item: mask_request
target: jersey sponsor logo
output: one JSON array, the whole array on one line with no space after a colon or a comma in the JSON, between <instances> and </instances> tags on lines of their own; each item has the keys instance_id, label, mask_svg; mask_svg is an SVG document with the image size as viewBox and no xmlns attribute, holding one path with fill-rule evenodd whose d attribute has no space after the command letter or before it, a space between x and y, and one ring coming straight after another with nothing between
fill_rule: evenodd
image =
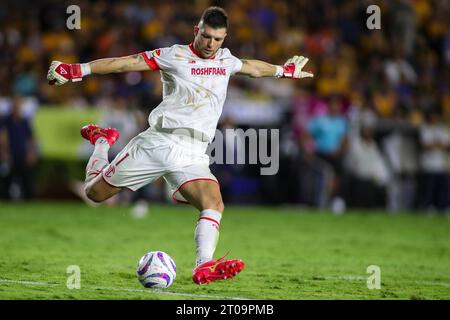
<instances>
[{"instance_id":1,"label":"jersey sponsor logo","mask_svg":"<svg viewBox=\"0 0 450 320\"><path fill-rule=\"evenodd\" d=\"M191 68L191 75L226 75L226 68L216 67L200 67L196 68Z\"/></svg>"},{"instance_id":2,"label":"jersey sponsor logo","mask_svg":"<svg viewBox=\"0 0 450 320\"><path fill-rule=\"evenodd\" d=\"M106 170L104 174L106 177L110 178L115 172L115 167L114 165L110 165Z\"/></svg>"}]
</instances>

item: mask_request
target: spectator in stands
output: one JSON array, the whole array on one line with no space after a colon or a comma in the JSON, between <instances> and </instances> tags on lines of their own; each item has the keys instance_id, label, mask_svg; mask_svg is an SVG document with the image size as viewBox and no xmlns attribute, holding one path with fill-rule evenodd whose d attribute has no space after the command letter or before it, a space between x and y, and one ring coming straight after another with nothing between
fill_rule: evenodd
<instances>
[{"instance_id":1,"label":"spectator in stands","mask_svg":"<svg viewBox=\"0 0 450 320\"><path fill-rule=\"evenodd\" d=\"M339 96L333 95L328 100L328 113L312 118L311 122L308 125L308 133L313 138L315 147L315 153L317 157L330 164L334 171L334 179L331 180L330 193L333 198L332 206L337 201L341 202L342 200L339 196L339 178L341 174L343 157L347 146L347 138L348 124L347 120L341 113L342 107L342 103Z\"/></svg>"},{"instance_id":2,"label":"spectator in stands","mask_svg":"<svg viewBox=\"0 0 450 320\"><path fill-rule=\"evenodd\" d=\"M354 207L369 208L386 208L386 190L389 180L389 174L387 166L379 149L374 139L372 126L363 125L359 130L358 134L349 136L349 148L345 163L349 178L348 188L346 194L346 200L347 204Z\"/></svg>"},{"instance_id":3,"label":"spectator in stands","mask_svg":"<svg viewBox=\"0 0 450 320\"><path fill-rule=\"evenodd\" d=\"M421 204L425 209L432 210L436 209L440 211L445 210L449 204L448 194L449 182L449 174L446 161L447 155L450 145L450 138L446 129L440 121L441 116L439 112L434 111L427 116L427 121L420 129L421 154L420 161L423 183L423 189L421 193L422 198Z\"/></svg>"},{"instance_id":4,"label":"spectator in stands","mask_svg":"<svg viewBox=\"0 0 450 320\"><path fill-rule=\"evenodd\" d=\"M7 198L15 200L23 199L28 200L32 198L33 194L33 182L34 168L37 162L37 146L35 142L31 125L28 120L23 116L22 107L22 98L19 96L14 96L12 100L12 106L10 114L6 116L0 124L0 136L3 137L0 146L0 153L2 156L4 165L7 169L4 173L6 193Z\"/></svg>"},{"instance_id":5,"label":"spectator in stands","mask_svg":"<svg viewBox=\"0 0 450 320\"><path fill-rule=\"evenodd\" d=\"M391 174L391 180L389 184L388 207L390 211L395 212L401 210L411 210L415 208L416 204L418 163L418 149L416 133L416 128L407 119L408 113L400 107L396 107L393 119L383 119L379 121L379 127L384 133L381 143L382 150L387 159Z\"/></svg>"}]
</instances>

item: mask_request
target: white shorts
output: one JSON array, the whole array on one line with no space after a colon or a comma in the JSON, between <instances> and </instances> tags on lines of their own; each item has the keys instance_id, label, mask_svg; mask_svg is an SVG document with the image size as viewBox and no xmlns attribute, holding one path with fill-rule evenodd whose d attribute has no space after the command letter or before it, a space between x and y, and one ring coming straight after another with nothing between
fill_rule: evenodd
<instances>
[{"instance_id":1,"label":"white shorts","mask_svg":"<svg viewBox=\"0 0 450 320\"><path fill-rule=\"evenodd\" d=\"M211 172L209 168L209 158L206 152L208 142L199 141L187 136L164 132L157 131L153 129L149 128L131 140L125 147L106 168L102 172L102 178L110 185L116 187L125 187L134 191L152 182L161 177L163 177L169 185L172 192L174 201L187 202L178 190L188 182L196 180L211 180L218 183L217 179Z\"/></svg>"}]
</instances>

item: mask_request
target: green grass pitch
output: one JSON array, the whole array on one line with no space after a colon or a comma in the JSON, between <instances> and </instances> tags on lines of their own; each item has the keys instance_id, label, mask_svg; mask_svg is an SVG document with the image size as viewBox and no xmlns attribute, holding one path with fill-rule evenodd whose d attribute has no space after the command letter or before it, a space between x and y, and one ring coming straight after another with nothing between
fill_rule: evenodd
<instances>
[{"instance_id":1,"label":"green grass pitch","mask_svg":"<svg viewBox=\"0 0 450 320\"><path fill-rule=\"evenodd\" d=\"M190 277L196 253L193 237L197 211L188 206L151 205L149 215L142 219L133 219L127 206L90 208L80 203L38 203L22 204L0 203L0 299L240 299L283 299L287 300L320 299L450 299L450 219L445 216L431 216L415 214L388 215L382 212L354 212L340 216L299 208L227 207L222 220L220 239L216 252L216 258L230 250L229 258L243 258L247 267L236 278L200 286L193 283ZM142 255L151 250L161 250L171 254L177 265L177 277L171 288L158 290L144 289L136 279L135 270L137 262ZM381 271L381 288L369 290L367 286L367 268L371 265L378 265ZM68 289L66 283L71 274L66 271L71 264L79 266L81 273L81 289Z\"/></svg>"}]
</instances>

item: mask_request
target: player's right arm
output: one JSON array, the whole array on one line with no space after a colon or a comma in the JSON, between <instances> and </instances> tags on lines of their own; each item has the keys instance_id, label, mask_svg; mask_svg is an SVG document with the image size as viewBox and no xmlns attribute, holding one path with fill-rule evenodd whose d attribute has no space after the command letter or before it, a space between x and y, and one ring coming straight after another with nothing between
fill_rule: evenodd
<instances>
[{"instance_id":1,"label":"player's right arm","mask_svg":"<svg viewBox=\"0 0 450 320\"><path fill-rule=\"evenodd\" d=\"M68 64L53 60L48 71L47 78L50 84L62 85L70 80L74 82L81 81L83 76L90 74L104 74L137 71L145 71L150 69L142 53L127 56L101 59L82 64Z\"/></svg>"},{"instance_id":2,"label":"player's right arm","mask_svg":"<svg viewBox=\"0 0 450 320\"><path fill-rule=\"evenodd\" d=\"M142 53L123 57L101 59L89 62L91 73L96 74L103 74L124 72L135 71L144 71L149 70L149 68L143 57Z\"/></svg>"}]
</instances>

